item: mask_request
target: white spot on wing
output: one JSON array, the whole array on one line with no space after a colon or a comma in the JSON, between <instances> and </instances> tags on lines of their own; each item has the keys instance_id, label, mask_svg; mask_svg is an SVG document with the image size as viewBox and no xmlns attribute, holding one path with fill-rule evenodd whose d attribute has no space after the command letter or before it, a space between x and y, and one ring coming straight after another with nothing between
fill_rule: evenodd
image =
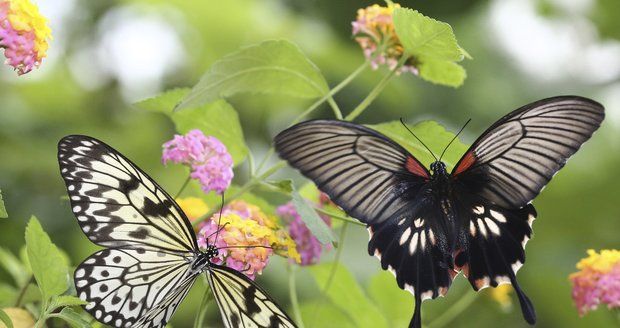
<instances>
[{"instance_id":1,"label":"white spot on wing","mask_svg":"<svg viewBox=\"0 0 620 328\"><path fill-rule=\"evenodd\" d=\"M482 206L476 206L473 208L473 212L476 214L480 215L484 213L484 207Z\"/></svg>"},{"instance_id":2,"label":"white spot on wing","mask_svg":"<svg viewBox=\"0 0 620 328\"><path fill-rule=\"evenodd\" d=\"M403 224L404 224L404 223L406 219L404 218L402 218L398 223L399 226Z\"/></svg>"},{"instance_id":3,"label":"white spot on wing","mask_svg":"<svg viewBox=\"0 0 620 328\"><path fill-rule=\"evenodd\" d=\"M535 219L536 219L534 215L530 214L528 217L528 223L530 227L531 228Z\"/></svg>"},{"instance_id":4,"label":"white spot on wing","mask_svg":"<svg viewBox=\"0 0 620 328\"><path fill-rule=\"evenodd\" d=\"M424 250L426 245L426 235L425 231L421 231L423 232L420 232L421 245L421 249Z\"/></svg>"},{"instance_id":5,"label":"white spot on wing","mask_svg":"<svg viewBox=\"0 0 620 328\"><path fill-rule=\"evenodd\" d=\"M415 291L413 286L409 284L405 284L404 287L404 289L408 291L412 294L415 295Z\"/></svg>"},{"instance_id":6,"label":"white spot on wing","mask_svg":"<svg viewBox=\"0 0 620 328\"><path fill-rule=\"evenodd\" d=\"M475 225L473 221L470 221L470 234L475 237L476 233L476 229Z\"/></svg>"},{"instance_id":7,"label":"white spot on wing","mask_svg":"<svg viewBox=\"0 0 620 328\"><path fill-rule=\"evenodd\" d=\"M427 291L421 294L421 299L423 300L432 299L433 293L433 292L434 291L430 290L428 291Z\"/></svg>"},{"instance_id":8,"label":"white spot on wing","mask_svg":"<svg viewBox=\"0 0 620 328\"><path fill-rule=\"evenodd\" d=\"M403 233L399 241L399 245L403 245L408 239L411 233L411 228L407 228Z\"/></svg>"},{"instance_id":9,"label":"white spot on wing","mask_svg":"<svg viewBox=\"0 0 620 328\"><path fill-rule=\"evenodd\" d=\"M424 224L424 220L420 218L419 218L414 221L414 226L417 228L419 228L423 226Z\"/></svg>"},{"instance_id":10,"label":"white spot on wing","mask_svg":"<svg viewBox=\"0 0 620 328\"><path fill-rule=\"evenodd\" d=\"M483 236L483 237L487 237L487 232L486 227L482 219L478 219L477 224L478 222L478 228Z\"/></svg>"},{"instance_id":11,"label":"white spot on wing","mask_svg":"<svg viewBox=\"0 0 620 328\"><path fill-rule=\"evenodd\" d=\"M506 218L502 213L492 210L490 210L490 213L493 218L498 221L502 223L506 223L507 222Z\"/></svg>"},{"instance_id":12,"label":"white spot on wing","mask_svg":"<svg viewBox=\"0 0 620 328\"><path fill-rule=\"evenodd\" d=\"M514 262L511 266L514 273L518 273L517 272L521 267L524 264L522 263L521 262L517 260L518 261Z\"/></svg>"},{"instance_id":13,"label":"white spot on wing","mask_svg":"<svg viewBox=\"0 0 620 328\"><path fill-rule=\"evenodd\" d=\"M488 218L485 218L485 222L492 234L499 236L501 233L499 226L492 220Z\"/></svg>"},{"instance_id":14,"label":"white spot on wing","mask_svg":"<svg viewBox=\"0 0 620 328\"><path fill-rule=\"evenodd\" d=\"M409 245L409 252L412 256L415 252L417 247L418 241L418 232L417 232L415 233L414 233Z\"/></svg>"}]
</instances>

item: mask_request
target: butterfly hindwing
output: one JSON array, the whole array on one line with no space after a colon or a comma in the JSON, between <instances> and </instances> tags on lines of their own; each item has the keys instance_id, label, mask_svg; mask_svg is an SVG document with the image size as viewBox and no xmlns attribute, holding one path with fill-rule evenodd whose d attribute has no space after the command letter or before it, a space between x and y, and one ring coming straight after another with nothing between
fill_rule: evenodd
<instances>
[{"instance_id":1,"label":"butterfly hindwing","mask_svg":"<svg viewBox=\"0 0 620 328\"><path fill-rule=\"evenodd\" d=\"M598 128L604 118L604 109L602 105L589 99L575 96L562 96L541 100L522 107L501 118L478 138L452 171L452 177L469 188L468 192L480 195L489 201L506 208L521 208L534 199L553 176Z\"/></svg>"},{"instance_id":2,"label":"butterfly hindwing","mask_svg":"<svg viewBox=\"0 0 620 328\"><path fill-rule=\"evenodd\" d=\"M407 199L416 195L419 188L429 177L428 171L410 154L402 147L388 138L373 130L360 125L340 121L316 120L298 124L280 133L275 139L275 148L282 157L316 183L318 188L329 195L331 200L344 209L348 214L365 223L380 222L391 218L407 204Z\"/></svg>"},{"instance_id":3,"label":"butterfly hindwing","mask_svg":"<svg viewBox=\"0 0 620 328\"><path fill-rule=\"evenodd\" d=\"M244 327L271 328L294 328L296 326L286 313L284 313L270 296L261 288L240 272L227 267L211 264L207 272L208 281L212 289L217 303L220 310L225 327L230 328Z\"/></svg>"},{"instance_id":4,"label":"butterfly hindwing","mask_svg":"<svg viewBox=\"0 0 620 328\"><path fill-rule=\"evenodd\" d=\"M167 295L164 299L142 316L136 324L131 328L161 328L165 327L189 291L195 281L195 276L189 276L178 283L177 287Z\"/></svg>"},{"instance_id":5,"label":"butterfly hindwing","mask_svg":"<svg viewBox=\"0 0 620 328\"><path fill-rule=\"evenodd\" d=\"M196 239L192 229L185 215L171 197L148 176L122 155L102 142L90 137L73 135L63 138L59 143L58 157L62 176L66 183L72 209L82 229L89 239L98 245L110 247L140 246L175 251L189 251L197 249Z\"/></svg>"},{"instance_id":6,"label":"butterfly hindwing","mask_svg":"<svg viewBox=\"0 0 620 328\"><path fill-rule=\"evenodd\" d=\"M132 249L106 249L93 254L79 265L75 272L74 277L78 296L88 303L84 308L98 320L107 324L117 327L131 327L141 318L154 307L160 305L162 301L175 291L181 282L189 279L194 280L196 274L190 274L189 265L185 256L173 253L167 253L139 248Z\"/></svg>"}]
</instances>

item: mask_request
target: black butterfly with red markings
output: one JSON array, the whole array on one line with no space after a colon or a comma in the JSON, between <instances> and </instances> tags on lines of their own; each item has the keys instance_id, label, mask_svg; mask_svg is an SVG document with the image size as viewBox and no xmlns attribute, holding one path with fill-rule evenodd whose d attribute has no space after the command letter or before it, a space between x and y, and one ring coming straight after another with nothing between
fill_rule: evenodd
<instances>
[{"instance_id":1,"label":"black butterfly with red markings","mask_svg":"<svg viewBox=\"0 0 620 328\"><path fill-rule=\"evenodd\" d=\"M476 291L486 287L508 283L512 284L518 296L525 320L532 325L537 319L532 304L517 283L516 274L525 261L524 247L531 235L536 212L531 202L564 164L599 127L604 117L604 107L593 100L575 96L561 96L538 101L517 109L496 122L477 139L449 174L443 161L438 160L431 164L430 171L405 149L387 137L367 127L342 121L319 120L300 123L280 133L275 139L275 146L280 156L298 169L350 215L367 225L370 236L368 252L381 260L381 266L394 274L400 288L410 291L415 297L415 310L409 327L421 327L421 301L445 295L458 271L462 271Z\"/></svg>"}]
</instances>

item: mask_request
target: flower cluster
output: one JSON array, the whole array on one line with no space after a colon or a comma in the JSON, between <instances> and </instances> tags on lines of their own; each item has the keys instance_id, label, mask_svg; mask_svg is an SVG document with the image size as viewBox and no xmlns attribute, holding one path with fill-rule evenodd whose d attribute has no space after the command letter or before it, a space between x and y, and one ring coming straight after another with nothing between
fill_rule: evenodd
<instances>
[{"instance_id":1,"label":"flower cluster","mask_svg":"<svg viewBox=\"0 0 620 328\"><path fill-rule=\"evenodd\" d=\"M572 296L580 315L584 315L589 311L594 309L601 303L607 304L608 308L620 308L620 251L616 250L603 250L599 253L593 250L588 250L588 257L581 260L577 265L578 272L573 273L569 277L573 285Z\"/></svg>"},{"instance_id":2,"label":"flower cluster","mask_svg":"<svg viewBox=\"0 0 620 328\"><path fill-rule=\"evenodd\" d=\"M352 24L352 33L358 43L361 47L366 58L370 60L372 68L376 69L381 65L385 64L391 69L395 69L399 61L404 54L404 49L395 31L392 14L395 8L400 8L401 5L388 2L387 7L383 7L376 4L363 9L358 9L357 18ZM398 69L397 73L410 72L414 74L419 73L410 58L403 66Z\"/></svg>"},{"instance_id":3,"label":"flower cluster","mask_svg":"<svg viewBox=\"0 0 620 328\"><path fill-rule=\"evenodd\" d=\"M202 199L195 197L189 197L185 198L176 199L177 204L179 205L191 222L193 222L200 218L207 213L209 209L206 203Z\"/></svg>"},{"instance_id":4,"label":"flower cluster","mask_svg":"<svg viewBox=\"0 0 620 328\"><path fill-rule=\"evenodd\" d=\"M198 129L189 131L185 136L175 135L173 139L163 144L163 153L162 160L165 165L169 162L185 164L191 168L191 178L196 179L200 182L202 190L207 193L211 191L221 194L224 190L228 188L233 177L233 161L224 144L214 137L210 136L206 136Z\"/></svg>"},{"instance_id":5,"label":"flower cluster","mask_svg":"<svg viewBox=\"0 0 620 328\"><path fill-rule=\"evenodd\" d=\"M222 263L227 266L243 273L253 280L256 274L260 274L267 264L271 255L275 253L292 259L299 263L300 256L293 241L286 231L282 230L275 221L260 210L257 206L241 201L234 201L223 208L220 218L219 212L201 224L198 236L198 243L200 247L205 248L209 245L215 245L219 250L219 258L213 260L214 263Z\"/></svg>"},{"instance_id":6,"label":"flower cluster","mask_svg":"<svg viewBox=\"0 0 620 328\"><path fill-rule=\"evenodd\" d=\"M489 296L498 303L503 310L509 310L512 306L512 301L510 295L513 290L512 285L508 284L503 284L493 288L489 288Z\"/></svg>"},{"instance_id":7,"label":"flower cluster","mask_svg":"<svg viewBox=\"0 0 620 328\"><path fill-rule=\"evenodd\" d=\"M46 53L49 46L48 41L51 37L51 31L47 24L47 20L39 12L37 6L32 3L28 0L0 0L0 48L3 48L7 64L13 66L20 76L21 75L29 72L34 68L39 66Z\"/></svg>"},{"instance_id":8,"label":"flower cluster","mask_svg":"<svg viewBox=\"0 0 620 328\"><path fill-rule=\"evenodd\" d=\"M292 239L294 240L301 258L300 265L305 266L317 263L323 251L323 247L316 237L313 235L302 220L301 217L291 202L280 206L277 208L277 214L289 222L289 232ZM321 215L321 218L329 225L331 225L330 217ZM324 247L327 249L331 248L331 244Z\"/></svg>"}]
</instances>

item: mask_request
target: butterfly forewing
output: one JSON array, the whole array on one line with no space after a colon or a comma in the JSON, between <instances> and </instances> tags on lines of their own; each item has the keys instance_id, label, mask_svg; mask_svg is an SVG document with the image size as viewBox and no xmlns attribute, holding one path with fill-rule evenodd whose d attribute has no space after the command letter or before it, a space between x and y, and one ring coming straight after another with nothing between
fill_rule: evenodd
<instances>
[{"instance_id":1,"label":"butterfly forewing","mask_svg":"<svg viewBox=\"0 0 620 328\"><path fill-rule=\"evenodd\" d=\"M221 311L222 319L227 328L245 327L270 328L292 328L296 327L292 320L287 316L262 288L261 288L242 274L232 269L214 264L212 264L207 272L207 276L218 305Z\"/></svg>"},{"instance_id":2,"label":"butterfly forewing","mask_svg":"<svg viewBox=\"0 0 620 328\"><path fill-rule=\"evenodd\" d=\"M428 171L402 147L375 131L359 125L338 121L317 120L301 123L282 132L275 138L275 147L279 154L306 176L314 181L319 189L327 193L333 201L354 217L366 223L380 222L392 217L396 213L407 205L406 198L414 195L420 184L429 178Z\"/></svg>"},{"instance_id":3,"label":"butterfly forewing","mask_svg":"<svg viewBox=\"0 0 620 328\"><path fill-rule=\"evenodd\" d=\"M96 244L109 247L142 246L173 251L189 251L197 249L196 240L190 225L183 212L167 193L143 172L122 155L100 141L86 136L67 136L59 142L59 161L62 175L66 183L73 211L84 233Z\"/></svg>"},{"instance_id":4,"label":"butterfly forewing","mask_svg":"<svg viewBox=\"0 0 620 328\"><path fill-rule=\"evenodd\" d=\"M178 288L179 282L190 279L194 281L195 275L189 272L189 266L185 256L173 253L167 253L136 248L137 249L108 249L100 251L92 255L79 265L74 274L77 293L82 300L89 302L84 308L98 320L116 327L130 327L150 310Z\"/></svg>"},{"instance_id":5,"label":"butterfly forewing","mask_svg":"<svg viewBox=\"0 0 620 328\"><path fill-rule=\"evenodd\" d=\"M453 171L453 176L470 188L470 192L477 193L491 202L506 208L520 208L533 200L553 176L580 147L599 127L604 117L604 109L600 104L589 99L573 96L563 96L538 101L516 110L493 124L472 146Z\"/></svg>"}]
</instances>

